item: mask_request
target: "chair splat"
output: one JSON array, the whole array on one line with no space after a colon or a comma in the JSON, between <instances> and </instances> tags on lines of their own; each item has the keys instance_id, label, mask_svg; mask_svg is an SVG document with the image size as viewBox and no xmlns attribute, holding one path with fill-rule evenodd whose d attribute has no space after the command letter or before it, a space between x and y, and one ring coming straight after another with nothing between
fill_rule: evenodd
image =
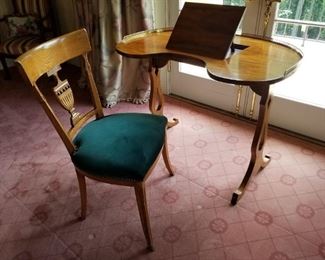
<instances>
[{"instance_id":1,"label":"chair splat","mask_svg":"<svg viewBox=\"0 0 325 260\"><path fill-rule=\"evenodd\" d=\"M61 68L59 65L52 70L47 73L48 76L53 76L55 77L57 81L57 85L53 88L53 91L57 100L64 109L70 113L70 123L73 128L78 122L81 118L81 117L80 113L75 111L74 100L74 98L72 90L69 83L66 79L62 81L58 76L58 72Z\"/></svg>"}]
</instances>

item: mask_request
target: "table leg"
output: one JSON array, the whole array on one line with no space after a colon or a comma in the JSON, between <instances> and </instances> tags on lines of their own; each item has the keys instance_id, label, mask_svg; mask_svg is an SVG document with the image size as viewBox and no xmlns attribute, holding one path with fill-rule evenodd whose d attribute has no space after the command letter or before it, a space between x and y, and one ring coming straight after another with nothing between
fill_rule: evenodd
<instances>
[{"instance_id":1,"label":"table leg","mask_svg":"<svg viewBox=\"0 0 325 260\"><path fill-rule=\"evenodd\" d=\"M263 151L264 144L266 140L269 117L270 108L272 95L269 92L269 86L265 86L264 88L256 89L258 88L251 87L253 91L261 96L258 119L251 147L251 157L248 168L244 177L240 185L236 191L232 194L231 204L234 206L243 194L251 176L255 174L265 167L271 160L270 156L264 154ZM262 91L259 89L263 89Z\"/></svg>"},{"instance_id":2,"label":"table leg","mask_svg":"<svg viewBox=\"0 0 325 260\"><path fill-rule=\"evenodd\" d=\"M150 94L149 108L152 114L157 115L163 115L164 99L160 84L160 80L159 69L157 68L153 69L151 68L149 72L150 72L151 91ZM168 121L168 123L167 127L170 128L178 124L179 120L173 117L172 121Z\"/></svg>"}]
</instances>

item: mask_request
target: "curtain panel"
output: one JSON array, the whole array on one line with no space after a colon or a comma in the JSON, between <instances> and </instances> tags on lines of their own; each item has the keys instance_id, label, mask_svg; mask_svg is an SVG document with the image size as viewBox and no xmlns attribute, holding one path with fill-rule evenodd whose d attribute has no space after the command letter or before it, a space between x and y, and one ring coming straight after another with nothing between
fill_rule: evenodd
<instances>
[{"instance_id":1,"label":"curtain panel","mask_svg":"<svg viewBox=\"0 0 325 260\"><path fill-rule=\"evenodd\" d=\"M115 45L126 35L152 28L153 24L153 0L75 0L77 15L79 26L87 29L92 46L92 50L90 60L97 85L102 101L103 106L108 107L114 106L118 101L127 101L141 104L149 101L150 89L150 81L148 72L149 66L149 61L136 59L124 58L115 51Z\"/></svg>"}]
</instances>

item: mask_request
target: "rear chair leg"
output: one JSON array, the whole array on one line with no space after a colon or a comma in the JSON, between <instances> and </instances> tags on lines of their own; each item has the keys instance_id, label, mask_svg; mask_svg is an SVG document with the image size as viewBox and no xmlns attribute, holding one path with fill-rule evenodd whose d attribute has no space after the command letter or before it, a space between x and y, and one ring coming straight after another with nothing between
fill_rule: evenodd
<instances>
[{"instance_id":1,"label":"rear chair leg","mask_svg":"<svg viewBox=\"0 0 325 260\"><path fill-rule=\"evenodd\" d=\"M80 196L81 200L81 214L80 219L83 220L86 218L87 206L87 194L86 185L85 176L81 174L76 171L79 185Z\"/></svg>"}]
</instances>

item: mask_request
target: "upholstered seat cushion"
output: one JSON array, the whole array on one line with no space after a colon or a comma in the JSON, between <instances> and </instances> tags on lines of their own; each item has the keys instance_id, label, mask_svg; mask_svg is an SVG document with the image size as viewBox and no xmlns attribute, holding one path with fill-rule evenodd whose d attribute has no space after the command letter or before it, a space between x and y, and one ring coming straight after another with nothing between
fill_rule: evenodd
<instances>
[{"instance_id":1,"label":"upholstered seat cushion","mask_svg":"<svg viewBox=\"0 0 325 260\"><path fill-rule=\"evenodd\" d=\"M90 122L78 133L74 140L77 149L72 156L72 160L76 167L92 175L103 178L108 177L120 179L129 179L139 181L143 180L147 172L158 155L164 143L165 131L167 120L164 116L157 116L149 114L131 113L122 113L108 116L101 119Z\"/></svg>"},{"instance_id":2,"label":"upholstered seat cushion","mask_svg":"<svg viewBox=\"0 0 325 260\"><path fill-rule=\"evenodd\" d=\"M21 36L13 37L0 43L0 53L2 53L15 56L20 55L38 45L44 41L40 36L32 35L24 35L26 36Z\"/></svg>"}]
</instances>

